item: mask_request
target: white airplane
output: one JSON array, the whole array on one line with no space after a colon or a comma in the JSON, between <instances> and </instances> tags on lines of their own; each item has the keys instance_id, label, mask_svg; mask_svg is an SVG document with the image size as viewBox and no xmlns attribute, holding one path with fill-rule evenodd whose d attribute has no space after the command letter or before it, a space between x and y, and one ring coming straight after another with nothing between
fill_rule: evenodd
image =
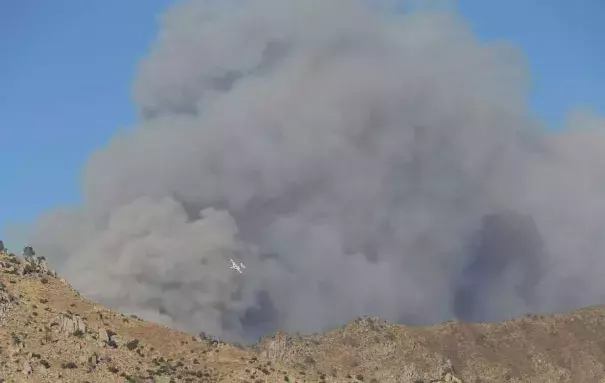
<instances>
[{"instance_id":1,"label":"white airplane","mask_svg":"<svg viewBox=\"0 0 605 383\"><path fill-rule=\"evenodd\" d=\"M237 270L240 273L242 273L241 269L243 268L244 269L246 268L243 263L240 263L240 265L238 265L233 261L235 260L231 259L230 260L232 264L230 268L233 269Z\"/></svg>"}]
</instances>

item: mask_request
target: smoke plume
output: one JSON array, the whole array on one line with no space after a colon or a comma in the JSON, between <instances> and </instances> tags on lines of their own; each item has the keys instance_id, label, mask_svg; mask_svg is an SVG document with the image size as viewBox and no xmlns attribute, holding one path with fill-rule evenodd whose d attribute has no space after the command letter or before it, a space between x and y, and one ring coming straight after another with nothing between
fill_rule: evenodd
<instances>
[{"instance_id":1,"label":"smoke plume","mask_svg":"<svg viewBox=\"0 0 605 383\"><path fill-rule=\"evenodd\" d=\"M605 170L604 120L585 111L571 112L567 131L545 132L527 109L528 76L521 53L508 44L479 42L460 18L448 12L389 12L356 0L268 0L226 1L194 0L173 6L162 18L160 33L134 79L134 95L142 116L138 125L121 133L91 156L83 171L83 205L52 211L35 222L30 243L50 259L80 292L109 306L195 333L202 331L231 340L251 341L274 329L303 332L321 330L366 314L408 324L431 323L456 317L471 320L493 320L533 311L559 310L603 301L605 262ZM242 275L229 268L230 258L247 265Z\"/></svg>"}]
</instances>

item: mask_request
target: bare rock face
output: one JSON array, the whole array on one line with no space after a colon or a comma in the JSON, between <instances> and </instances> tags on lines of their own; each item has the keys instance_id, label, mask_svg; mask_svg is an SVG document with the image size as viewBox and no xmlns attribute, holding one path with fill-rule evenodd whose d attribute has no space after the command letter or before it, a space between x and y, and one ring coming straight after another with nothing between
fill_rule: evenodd
<instances>
[{"instance_id":1,"label":"bare rock face","mask_svg":"<svg viewBox=\"0 0 605 383\"><path fill-rule=\"evenodd\" d=\"M6 249L2 240L0 240L0 253L4 253L6 250Z\"/></svg>"},{"instance_id":2,"label":"bare rock face","mask_svg":"<svg viewBox=\"0 0 605 383\"><path fill-rule=\"evenodd\" d=\"M18 258L17 258L13 256L8 256L8 257L2 260L0 260L0 268L6 273L16 275L22 275L20 274L21 266L22 268L21 263Z\"/></svg>"},{"instance_id":3,"label":"bare rock face","mask_svg":"<svg viewBox=\"0 0 605 383\"><path fill-rule=\"evenodd\" d=\"M100 342L109 343L110 341L110 336L107 330L106 330L102 328L98 330L98 339Z\"/></svg>"},{"instance_id":4,"label":"bare rock face","mask_svg":"<svg viewBox=\"0 0 605 383\"><path fill-rule=\"evenodd\" d=\"M48 273L49 271L47 263L44 257L25 256L23 263L20 264L19 273L20 275L24 275L32 273Z\"/></svg>"},{"instance_id":5,"label":"bare rock face","mask_svg":"<svg viewBox=\"0 0 605 383\"><path fill-rule=\"evenodd\" d=\"M4 284L0 281L0 327L6 320L10 310L13 306L17 300L17 298L6 291Z\"/></svg>"},{"instance_id":6,"label":"bare rock face","mask_svg":"<svg viewBox=\"0 0 605 383\"><path fill-rule=\"evenodd\" d=\"M48 266L48 265L45 258L43 257L33 257L29 260L35 270L39 272L45 273L49 271Z\"/></svg>"},{"instance_id":7,"label":"bare rock face","mask_svg":"<svg viewBox=\"0 0 605 383\"><path fill-rule=\"evenodd\" d=\"M6 255L0 261L0 270L10 274L22 276L35 273L56 276L54 271L49 270L45 257L31 256L25 256L22 260L11 253L7 255L6 250L4 253L0 252L0 254Z\"/></svg>"},{"instance_id":8,"label":"bare rock face","mask_svg":"<svg viewBox=\"0 0 605 383\"><path fill-rule=\"evenodd\" d=\"M59 325L59 331L63 333L72 334L85 334L87 327L85 323L81 317L77 315L68 315L62 314L57 318L57 322Z\"/></svg>"},{"instance_id":9,"label":"bare rock face","mask_svg":"<svg viewBox=\"0 0 605 383\"><path fill-rule=\"evenodd\" d=\"M286 334L279 332L275 333L275 334L265 337L258 343L256 347L260 352L260 357L265 359L274 360L280 360L284 359L287 353L289 345L291 344L291 338Z\"/></svg>"}]
</instances>

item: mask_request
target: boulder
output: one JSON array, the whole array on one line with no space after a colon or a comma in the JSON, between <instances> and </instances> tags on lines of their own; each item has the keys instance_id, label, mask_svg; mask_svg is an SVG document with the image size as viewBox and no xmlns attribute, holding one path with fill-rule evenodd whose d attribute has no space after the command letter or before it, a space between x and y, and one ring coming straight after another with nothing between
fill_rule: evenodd
<instances>
[{"instance_id":1,"label":"boulder","mask_svg":"<svg viewBox=\"0 0 605 383\"><path fill-rule=\"evenodd\" d=\"M24 361L22 370L23 374L27 375L31 375L33 372L32 366L31 365L28 361Z\"/></svg>"},{"instance_id":2,"label":"boulder","mask_svg":"<svg viewBox=\"0 0 605 383\"><path fill-rule=\"evenodd\" d=\"M69 316L64 314L60 315L57 321L59 325L59 331L65 333L70 334L74 334L78 332L82 333L82 334L86 332L86 325L81 317L77 315Z\"/></svg>"},{"instance_id":3,"label":"boulder","mask_svg":"<svg viewBox=\"0 0 605 383\"><path fill-rule=\"evenodd\" d=\"M117 348L120 344L124 344L121 338L116 334L112 331L101 328L98 333L98 338L99 342L103 345L106 345L113 348Z\"/></svg>"},{"instance_id":4,"label":"boulder","mask_svg":"<svg viewBox=\"0 0 605 383\"><path fill-rule=\"evenodd\" d=\"M107 331L106 330L101 328L98 332L98 340L104 344L108 344L110 340L110 337Z\"/></svg>"}]
</instances>

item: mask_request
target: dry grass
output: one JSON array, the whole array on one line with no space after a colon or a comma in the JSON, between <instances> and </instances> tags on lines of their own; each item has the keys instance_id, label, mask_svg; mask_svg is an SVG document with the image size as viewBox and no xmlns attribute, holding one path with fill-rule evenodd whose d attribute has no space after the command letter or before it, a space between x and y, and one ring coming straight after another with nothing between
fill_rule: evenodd
<instances>
[{"instance_id":1,"label":"dry grass","mask_svg":"<svg viewBox=\"0 0 605 383\"><path fill-rule=\"evenodd\" d=\"M470 324L451 322L429 327L409 327L393 325L376 318L362 318L327 332L300 336L278 333L264 338L254 347L243 349L224 343L214 344L207 340L115 312L82 297L63 280L40 270L20 276L11 265L24 266L4 253L0 258L0 375L7 382L243 382L458 382L601 382L605 369L605 309L598 307L587 308L566 315L530 316L493 324Z\"/></svg>"},{"instance_id":2,"label":"dry grass","mask_svg":"<svg viewBox=\"0 0 605 383\"><path fill-rule=\"evenodd\" d=\"M284 376L295 375L294 371L278 364L265 368L252 352L223 343L213 344L200 338L115 312L82 297L61 279L45 273L36 272L21 276L8 273L3 268L0 272L0 281L5 287L3 294L15 296L16 300L9 305L6 318L0 325L0 344L8 346L0 348L0 377L6 381L49 382L122 382L129 381L154 382L245 382L284 382ZM62 322L70 323L76 318L80 318L85 325L84 331L61 331ZM103 342L103 332L109 330L113 335L110 344ZM303 380L290 378L292 382Z\"/></svg>"}]
</instances>

